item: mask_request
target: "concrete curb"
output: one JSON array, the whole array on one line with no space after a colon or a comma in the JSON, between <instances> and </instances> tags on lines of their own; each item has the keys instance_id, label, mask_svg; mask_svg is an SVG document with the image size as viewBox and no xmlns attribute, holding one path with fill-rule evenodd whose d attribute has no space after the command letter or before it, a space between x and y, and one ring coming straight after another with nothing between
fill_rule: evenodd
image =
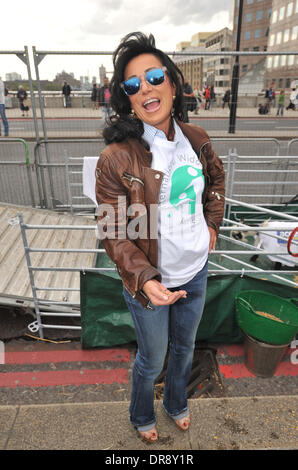
<instances>
[{"instance_id":1,"label":"concrete curb","mask_svg":"<svg viewBox=\"0 0 298 470\"><path fill-rule=\"evenodd\" d=\"M129 402L117 402L70 404L0 406L0 420L2 424L0 432L0 450L103 450L107 451L146 450L154 451L185 450L193 451L202 450L243 450L298 449L297 434L297 414L298 396L267 396L261 397L212 398L189 400L192 422L190 429L186 433L181 432L164 412L160 400L155 403L159 435L159 441L155 444L149 445L142 441L129 422Z\"/></svg>"}]
</instances>

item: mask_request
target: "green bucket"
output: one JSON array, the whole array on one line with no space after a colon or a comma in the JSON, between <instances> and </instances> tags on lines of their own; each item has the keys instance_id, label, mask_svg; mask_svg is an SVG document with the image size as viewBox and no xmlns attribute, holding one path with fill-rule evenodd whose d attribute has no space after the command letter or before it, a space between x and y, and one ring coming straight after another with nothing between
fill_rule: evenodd
<instances>
[{"instance_id":1,"label":"green bucket","mask_svg":"<svg viewBox=\"0 0 298 470\"><path fill-rule=\"evenodd\" d=\"M298 308L294 303L294 299L286 299L266 292L250 290L240 292L236 297L236 304L237 320L240 328L248 335L260 341L271 344L280 345L289 344L295 337L298 331ZM280 322L257 313L255 311L264 312L273 316L281 320Z\"/></svg>"}]
</instances>

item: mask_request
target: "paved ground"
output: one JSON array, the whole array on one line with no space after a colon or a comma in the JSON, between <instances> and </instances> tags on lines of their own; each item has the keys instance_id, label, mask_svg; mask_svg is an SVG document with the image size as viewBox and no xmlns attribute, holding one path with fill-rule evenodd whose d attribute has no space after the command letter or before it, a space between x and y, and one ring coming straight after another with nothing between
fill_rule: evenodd
<instances>
[{"instance_id":1,"label":"paved ground","mask_svg":"<svg viewBox=\"0 0 298 470\"><path fill-rule=\"evenodd\" d=\"M196 400L189 400L192 422L189 430L184 433L180 431L162 409L161 402L155 402L158 423L159 441L150 446L139 439L138 435L128 421L128 402L68 404L8 406L0 406L0 418L2 425L0 431L0 448L7 450L46 450L89 449L110 451L109 458L113 456L113 450L150 450L153 456L156 450L170 451L189 450L189 456L195 450L297 449L297 411L298 397L291 396L281 397L248 397ZM149 458L144 454L143 459Z\"/></svg>"},{"instance_id":2,"label":"paved ground","mask_svg":"<svg viewBox=\"0 0 298 470\"><path fill-rule=\"evenodd\" d=\"M4 424L0 429L0 449L82 449L121 450L148 449L147 445L140 440L128 420L131 370L136 350L134 343L117 348L101 348L82 351L79 340L73 340L47 342L24 337L5 342L4 364L0 365L0 422ZM297 435L297 385L298 365L291 362L292 348L287 351L274 376L266 379L254 376L245 366L243 344L235 345L217 345L216 357L218 386L210 389L208 380L198 384L190 401L192 424L190 431L182 434L162 411L162 393L156 403L160 441L149 449L156 450L243 449L298 448ZM207 346L214 350L215 345Z\"/></svg>"},{"instance_id":3,"label":"paved ground","mask_svg":"<svg viewBox=\"0 0 298 470\"><path fill-rule=\"evenodd\" d=\"M101 134L101 130L103 126L101 119L101 110L96 110L84 108L45 108L45 117L47 121L47 137L52 139L55 138L98 138ZM272 109L272 113L263 116L259 116L257 108L237 108L237 118L243 119L244 118L255 120L260 122L260 126L257 130L248 126L244 129L236 125L236 132L233 134L228 133L228 129L209 129L208 125L202 124L208 131L211 137L255 137L260 136L273 137L277 139L292 139L297 137L297 126L291 123L288 128L284 128L284 122L288 120L297 120L298 116L298 111L285 110L284 117L276 117L276 109ZM29 118L21 117L19 109L7 109L7 115L8 119L11 123L10 137L21 137L28 140L35 139L35 134L32 110L30 109ZM193 112L189 113L191 122L201 121L207 119L211 122L213 119L223 119L227 120L229 117L229 109L215 108L210 111L206 111L201 109L197 115ZM67 130L64 123L60 121L59 127L53 129L52 120L70 120L70 126ZM43 131L41 125L40 114L40 110L37 108L37 117L39 121L39 128L40 138L43 138ZM270 125L266 125L267 120L269 123L273 118L282 124L276 128ZM74 129L71 129L71 120L76 121L80 120L79 127L73 125Z\"/></svg>"}]
</instances>

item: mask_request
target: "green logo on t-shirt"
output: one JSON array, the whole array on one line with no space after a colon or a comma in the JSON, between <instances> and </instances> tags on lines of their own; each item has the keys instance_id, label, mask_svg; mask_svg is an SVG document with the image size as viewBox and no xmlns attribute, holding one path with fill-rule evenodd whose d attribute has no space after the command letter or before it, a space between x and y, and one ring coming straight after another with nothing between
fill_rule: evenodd
<instances>
[{"instance_id":1,"label":"green logo on t-shirt","mask_svg":"<svg viewBox=\"0 0 298 470\"><path fill-rule=\"evenodd\" d=\"M204 176L201 169L189 165L185 165L178 168L173 172L171 181L170 204L177 208L178 204L182 201L189 199L189 213L194 215L195 211L196 199L196 194L194 186L192 183L195 178L202 177L204 182Z\"/></svg>"}]
</instances>

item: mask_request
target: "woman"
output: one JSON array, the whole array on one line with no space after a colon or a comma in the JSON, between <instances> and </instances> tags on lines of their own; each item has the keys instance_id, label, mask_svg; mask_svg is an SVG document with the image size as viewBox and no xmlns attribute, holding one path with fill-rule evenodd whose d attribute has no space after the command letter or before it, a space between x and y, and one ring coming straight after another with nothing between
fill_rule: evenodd
<instances>
[{"instance_id":1,"label":"woman","mask_svg":"<svg viewBox=\"0 0 298 470\"><path fill-rule=\"evenodd\" d=\"M104 137L107 144L98 161L96 172L96 195L99 206L98 227L104 247L117 268L124 285L123 293L134 322L138 346L138 350L133 370L130 421L146 441L153 442L158 439L154 409L154 382L162 370L169 343L169 352L163 402L164 409L181 430L187 430L190 424L186 390L192 364L196 333L202 314L206 289L208 252L214 249L224 209L224 173L221 161L213 151L207 134L202 128L183 123L183 76L177 67L166 54L156 48L154 38L138 32L129 34L120 43L113 56L114 74L111 83L111 104L115 112L104 130Z\"/></svg>"}]
</instances>

